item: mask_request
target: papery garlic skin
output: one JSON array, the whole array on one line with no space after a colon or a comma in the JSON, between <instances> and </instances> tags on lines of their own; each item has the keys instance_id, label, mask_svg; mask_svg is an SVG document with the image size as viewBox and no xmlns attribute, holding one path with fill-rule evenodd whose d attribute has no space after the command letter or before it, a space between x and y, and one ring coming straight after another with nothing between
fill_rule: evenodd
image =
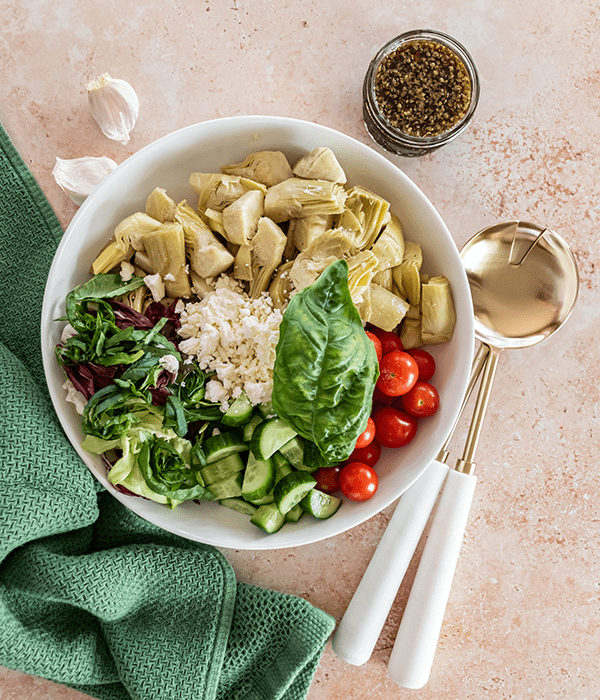
<instances>
[{"instance_id":1,"label":"papery garlic skin","mask_svg":"<svg viewBox=\"0 0 600 700\"><path fill-rule=\"evenodd\" d=\"M113 170L117 167L117 162L107 157L84 157L73 159L62 159L57 157L52 173L55 180L61 188L77 205L81 205L97 185Z\"/></svg>"},{"instance_id":2,"label":"papery garlic skin","mask_svg":"<svg viewBox=\"0 0 600 700\"><path fill-rule=\"evenodd\" d=\"M139 102L136 92L130 84L123 80L111 78L109 74L105 73L88 83L87 87L89 104L92 115L100 127L105 136L126 146L130 139L129 135L137 120L139 111Z\"/></svg>"}]
</instances>

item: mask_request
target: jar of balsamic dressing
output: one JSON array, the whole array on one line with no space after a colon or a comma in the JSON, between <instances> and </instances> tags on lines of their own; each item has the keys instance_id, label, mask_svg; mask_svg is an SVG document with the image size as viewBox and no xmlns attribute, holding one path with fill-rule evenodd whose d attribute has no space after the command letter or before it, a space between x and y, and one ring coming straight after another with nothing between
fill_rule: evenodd
<instances>
[{"instance_id":1,"label":"jar of balsamic dressing","mask_svg":"<svg viewBox=\"0 0 600 700\"><path fill-rule=\"evenodd\" d=\"M478 101L480 88L478 75L473 59L464 47L448 35L432 30L414 30L396 37L383 46L370 63L363 84L363 117L367 130L376 143L392 153L403 156L420 156L433 151L447 143L463 132L473 117Z\"/></svg>"}]
</instances>

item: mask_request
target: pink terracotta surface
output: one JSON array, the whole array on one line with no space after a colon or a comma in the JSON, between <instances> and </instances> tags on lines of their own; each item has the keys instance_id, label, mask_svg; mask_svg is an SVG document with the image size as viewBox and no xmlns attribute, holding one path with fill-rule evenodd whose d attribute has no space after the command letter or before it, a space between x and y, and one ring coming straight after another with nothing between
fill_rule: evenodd
<instances>
[{"instance_id":1,"label":"pink terracotta surface","mask_svg":"<svg viewBox=\"0 0 600 700\"><path fill-rule=\"evenodd\" d=\"M393 3L388 0L304 0L248 0L180 2L94 0L0 0L0 119L66 227L77 209L51 179L55 158L108 155L118 162L158 137L192 123L216 117L249 114L283 115L319 122L372 145L361 119L361 84L368 62L378 47L403 30L426 27L448 32L468 47L479 69L482 86L481 101L471 128L455 142L419 161L388 156L427 194L444 218L459 247L478 230L497 221L519 218L547 225L562 235L574 250L581 274L580 298L567 326L543 345L503 354L478 454L478 485L429 683L419 692L399 688L387 676L387 663L418 561L418 553L401 588L370 662L358 668L337 659L329 642L310 690L309 700L453 699L584 700L600 699L600 538L598 449L600 272L597 261L600 239L600 9L595 1L522 0L449 2L438 0ZM393 510L392 506L368 522L334 538L305 547L269 552L224 551L241 580L300 595L340 620ZM127 147L104 138L89 113L85 93L86 81L103 72L128 80L140 97L140 117ZM83 695L14 670L0 669L0 700L75 700ZM462 420L453 442L453 454L459 456L468 421Z\"/></svg>"}]
</instances>

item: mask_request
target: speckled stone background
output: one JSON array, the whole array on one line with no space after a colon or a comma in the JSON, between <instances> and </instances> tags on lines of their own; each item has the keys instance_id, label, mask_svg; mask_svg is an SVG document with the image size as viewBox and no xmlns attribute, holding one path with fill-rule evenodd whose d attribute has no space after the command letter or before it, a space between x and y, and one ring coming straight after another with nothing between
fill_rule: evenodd
<instances>
[{"instance_id":1,"label":"speckled stone background","mask_svg":"<svg viewBox=\"0 0 600 700\"><path fill-rule=\"evenodd\" d=\"M430 682L419 692L401 689L387 678L387 662L418 559L418 552L369 663L358 669L339 660L328 645L310 691L309 700L453 699L588 700L600 698L600 615L598 417L600 366L599 331L600 295L598 266L600 207L600 9L594 0L531 0L401 1L199 0L192 2L60 0L0 0L0 119L66 227L76 209L50 177L55 158L105 154L120 162L149 142L179 127L214 117L248 114L284 115L320 122L370 144L361 117L361 84L368 62L379 46L402 31L431 27L453 35L471 51L480 72L483 93L472 127L454 143L420 161L389 157L427 194L444 218L459 247L478 230L499 220L518 218L545 224L562 235L574 250L581 273L580 299L566 327L541 346L504 353L477 456L479 480ZM240 579L302 596L340 619L394 508L389 508L367 523L335 538L302 548L261 553L225 551ZM140 95L140 118L127 147L104 138L88 113L85 82L103 72L129 81ZM74 700L85 696L46 681L0 668L0 700ZM458 455L467 431L463 420L452 446Z\"/></svg>"}]
</instances>

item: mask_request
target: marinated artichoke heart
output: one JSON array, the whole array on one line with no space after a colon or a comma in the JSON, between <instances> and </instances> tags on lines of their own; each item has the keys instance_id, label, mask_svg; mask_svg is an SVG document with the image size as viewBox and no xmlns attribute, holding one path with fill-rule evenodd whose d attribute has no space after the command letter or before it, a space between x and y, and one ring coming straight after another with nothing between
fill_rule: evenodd
<instances>
[{"instance_id":1,"label":"marinated artichoke heart","mask_svg":"<svg viewBox=\"0 0 600 700\"><path fill-rule=\"evenodd\" d=\"M456 314L450 284L447 278L443 276L435 276L422 286L421 295L421 336L423 344L437 344L447 342L451 340L456 323Z\"/></svg>"},{"instance_id":2,"label":"marinated artichoke heart","mask_svg":"<svg viewBox=\"0 0 600 700\"><path fill-rule=\"evenodd\" d=\"M403 260L397 267L393 268L393 278L401 295L407 299L412 304L417 305L420 303L421 291L421 280L420 271L423 259L421 247L416 243L409 241L405 241L405 248Z\"/></svg>"},{"instance_id":3,"label":"marinated artichoke heart","mask_svg":"<svg viewBox=\"0 0 600 700\"><path fill-rule=\"evenodd\" d=\"M265 198L265 216L270 218L276 223L281 223L290 219L304 217L314 214L336 214L342 212L346 198L346 190L338 183L322 180L314 180L298 178L291 178L268 188Z\"/></svg>"},{"instance_id":4,"label":"marinated artichoke heart","mask_svg":"<svg viewBox=\"0 0 600 700\"><path fill-rule=\"evenodd\" d=\"M163 223L173 221L176 207L175 201L168 195L165 189L157 187L151 193L146 200L145 213L149 216Z\"/></svg>"},{"instance_id":5,"label":"marinated artichoke heart","mask_svg":"<svg viewBox=\"0 0 600 700\"><path fill-rule=\"evenodd\" d=\"M347 198L344 207L353 215L354 219L347 214L336 222L336 225L355 230L355 239L354 246L357 251L371 247L383 227L389 220L389 203L363 187L356 186L347 191ZM360 229L356 230L356 225L351 223L355 218Z\"/></svg>"},{"instance_id":6,"label":"marinated artichoke heart","mask_svg":"<svg viewBox=\"0 0 600 700\"><path fill-rule=\"evenodd\" d=\"M130 259L136 250L144 249L140 241L141 236L150 231L156 230L161 224L161 222L141 212L137 212L120 222L115 229L114 238L99 254L92 264L92 271L94 275L107 272L122 262Z\"/></svg>"},{"instance_id":7,"label":"marinated artichoke heart","mask_svg":"<svg viewBox=\"0 0 600 700\"><path fill-rule=\"evenodd\" d=\"M235 257L233 275L236 280L252 281L253 277L252 261L252 257L250 245L244 245L239 247Z\"/></svg>"},{"instance_id":8,"label":"marinated artichoke heart","mask_svg":"<svg viewBox=\"0 0 600 700\"><path fill-rule=\"evenodd\" d=\"M200 300L204 298L208 293L214 291L214 287L205 279L201 277L192 269L190 269L190 278L192 286L192 291Z\"/></svg>"},{"instance_id":9,"label":"marinated artichoke heart","mask_svg":"<svg viewBox=\"0 0 600 700\"><path fill-rule=\"evenodd\" d=\"M393 331L398 325L404 319L409 307L408 303L393 293L374 283L370 283L370 313L369 318L362 319L371 323L385 331Z\"/></svg>"},{"instance_id":10,"label":"marinated artichoke heart","mask_svg":"<svg viewBox=\"0 0 600 700\"><path fill-rule=\"evenodd\" d=\"M301 252L305 251L313 242L332 228L333 218L333 214L315 214L301 218L291 219L288 228L288 236L293 242L295 247Z\"/></svg>"},{"instance_id":11,"label":"marinated artichoke heart","mask_svg":"<svg viewBox=\"0 0 600 700\"><path fill-rule=\"evenodd\" d=\"M290 260L280 265L268 288L269 293L273 302L274 308L282 309L289 301L291 294L294 289L289 272L294 262Z\"/></svg>"},{"instance_id":12,"label":"marinated artichoke heart","mask_svg":"<svg viewBox=\"0 0 600 700\"><path fill-rule=\"evenodd\" d=\"M302 178L326 180L343 184L347 182L345 173L331 149L324 147L318 147L309 153L301 157L294 165L292 169L294 175Z\"/></svg>"},{"instance_id":13,"label":"marinated artichoke heart","mask_svg":"<svg viewBox=\"0 0 600 700\"><path fill-rule=\"evenodd\" d=\"M373 281L379 285L392 292L394 291L393 277L391 268L388 268L375 273L373 277Z\"/></svg>"},{"instance_id":14,"label":"marinated artichoke heart","mask_svg":"<svg viewBox=\"0 0 600 700\"><path fill-rule=\"evenodd\" d=\"M250 285L249 294L251 298L258 298L260 294L268 289L271 278L277 267L281 262L287 239L280 227L267 217L260 217L256 234L252 240L251 246L252 258L252 268L253 278Z\"/></svg>"},{"instance_id":15,"label":"marinated artichoke heart","mask_svg":"<svg viewBox=\"0 0 600 700\"><path fill-rule=\"evenodd\" d=\"M405 350L408 350L416 347L420 347L423 343L421 337L421 318L413 318L406 316L401 325L399 336Z\"/></svg>"},{"instance_id":16,"label":"marinated artichoke heart","mask_svg":"<svg viewBox=\"0 0 600 700\"><path fill-rule=\"evenodd\" d=\"M260 183L240 176L209 173L191 173L189 183L198 196L197 210L202 216L207 208L220 211L250 190L258 190L265 193L267 188Z\"/></svg>"},{"instance_id":17,"label":"marinated artichoke heart","mask_svg":"<svg viewBox=\"0 0 600 700\"><path fill-rule=\"evenodd\" d=\"M252 190L247 192L237 199L223 210L223 226L227 240L236 245L244 246L248 245L255 234L257 229L258 222L263 214L264 208L264 197L262 192L257 190Z\"/></svg>"},{"instance_id":18,"label":"marinated artichoke heart","mask_svg":"<svg viewBox=\"0 0 600 700\"><path fill-rule=\"evenodd\" d=\"M361 252L347 259L348 267L348 283L349 289L353 303L358 306L363 299L364 293L368 290L371 283L379 261L372 251L361 251Z\"/></svg>"},{"instance_id":19,"label":"marinated artichoke heart","mask_svg":"<svg viewBox=\"0 0 600 700\"><path fill-rule=\"evenodd\" d=\"M204 212L204 219L209 227L212 231L218 233L225 238L225 230L223 226L223 213L219 211L213 209L207 208Z\"/></svg>"},{"instance_id":20,"label":"marinated artichoke heart","mask_svg":"<svg viewBox=\"0 0 600 700\"><path fill-rule=\"evenodd\" d=\"M341 258L348 258L352 249L352 242L345 231L341 229L333 229L312 243L307 250L299 254L295 259L289 273L292 282L297 290L301 290L313 283L326 268L330 264Z\"/></svg>"},{"instance_id":21,"label":"marinated artichoke heart","mask_svg":"<svg viewBox=\"0 0 600 700\"><path fill-rule=\"evenodd\" d=\"M185 239L183 228L178 222L163 223L158 229L144 235L141 239L151 264L154 274L159 274L163 281L167 295L174 298L191 296L191 289L188 275L186 271L186 262Z\"/></svg>"},{"instance_id":22,"label":"marinated artichoke heart","mask_svg":"<svg viewBox=\"0 0 600 700\"><path fill-rule=\"evenodd\" d=\"M385 226L373 245L372 250L379 260L378 272L388 269L396 267L401 264L405 253L405 243L402 228L399 220L395 215L391 214L390 222Z\"/></svg>"},{"instance_id":23,"label":"marinated artichoke heart","mask_svg":"<svg viewBox=\"0 0 600 700\"><path fill-rule=\"evenodd\" d=\"M184 201L177 205L174 214L175 221L181 225L184 233L185 245L191 268L202 278L211 278L222 273L231 267L234 261L234 257L216 237L195 211Z\"/></svg>"},{"instance_id":24,"label":"marinated artichoke heart","mask_svg":"<svg viewBox=\"0 0 600 700\"><path fill-rule=\"evenodd\" d=\"M226 166L221 168L222 174L241 176L260 183L268 187L272 186L292 177L293 173L286 156L280 151L258 151L248 155L245 160L239 163Z\"/></svg>"}]
</instances>

